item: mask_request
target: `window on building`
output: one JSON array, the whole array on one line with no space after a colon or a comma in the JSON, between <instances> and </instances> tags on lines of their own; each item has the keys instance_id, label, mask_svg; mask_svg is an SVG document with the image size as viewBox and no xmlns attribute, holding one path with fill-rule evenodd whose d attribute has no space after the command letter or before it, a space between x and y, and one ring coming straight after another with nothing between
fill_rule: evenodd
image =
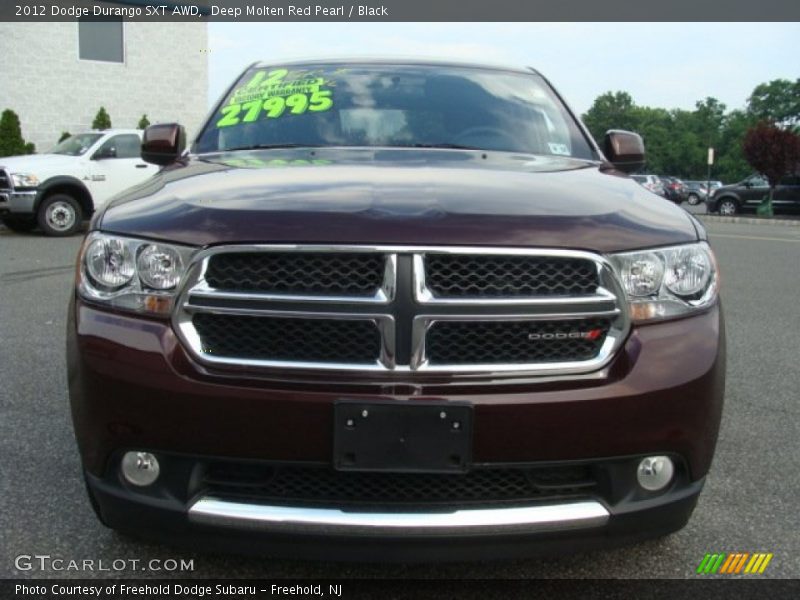
<instances>
[{"instance_id":1,"label":"window on building","mask_svg":"<svg viewBox=\"0 0 800 600\"><path fill-rule=\"evenodd\" d=\"M123 22L119 20L106 20L102 21L92 20L79 20L78 25L79 49L79 59L123 63L124 57Z\"/></svg>"}]
</instances>

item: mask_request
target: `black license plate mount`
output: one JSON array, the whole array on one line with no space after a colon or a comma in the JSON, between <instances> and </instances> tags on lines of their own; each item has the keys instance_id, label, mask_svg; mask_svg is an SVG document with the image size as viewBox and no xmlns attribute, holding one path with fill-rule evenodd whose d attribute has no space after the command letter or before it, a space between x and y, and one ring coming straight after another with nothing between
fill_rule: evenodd
<instances>
[{"instance_id":1,"label":"black license plate mount","mask_svg":"<svg viewBox=\"0 0 800 600\"><path fill-rule=\"evenodd\" d=\"M471 464L473 411L469 404L422 402L405 403L391 402L362 402L343 400L334 405L334 468L344 471L369 471L453 473L465 472Z\"/></svg>"}]
</instances>

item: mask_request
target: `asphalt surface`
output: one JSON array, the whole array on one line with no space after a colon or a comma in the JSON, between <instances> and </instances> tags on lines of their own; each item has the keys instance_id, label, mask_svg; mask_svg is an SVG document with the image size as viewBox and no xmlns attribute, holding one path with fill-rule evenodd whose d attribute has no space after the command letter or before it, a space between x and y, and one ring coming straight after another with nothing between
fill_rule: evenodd
<instances>
[{"instance_id":1,"label":"asphalt surface","mask_svg":"<svg viewBox=\"0 0 800 600\"><path fill-rule=\"evenodd\" d=\"M0 230L0 474L0 577L74 577L97 576L164 577L164 571L90 572L43 570L16 571L14 558L20 555L46 555L67 560L164 559L194 559L194 570L182 576L205 577L275 577L523 578L546 577L690 577L706 552L774 552L774 557L764 577L800 577L800 537L797 533L800 483L800 396L800 371L797 367L800 324L800 228L713 223L708 226L720 262L728 335L728 385L724 415L715 462L696 511L687 528L665 538L619 549L557 558L464 564L405 565L345 564L289 561L196 553L129 539L104 528L95 518L83 491L78 454L71 427L66 389L64 338L67 301L73 283L73 263L81 238L51 239L35 233L22 235Z\"/></svg>"}]
</instances>

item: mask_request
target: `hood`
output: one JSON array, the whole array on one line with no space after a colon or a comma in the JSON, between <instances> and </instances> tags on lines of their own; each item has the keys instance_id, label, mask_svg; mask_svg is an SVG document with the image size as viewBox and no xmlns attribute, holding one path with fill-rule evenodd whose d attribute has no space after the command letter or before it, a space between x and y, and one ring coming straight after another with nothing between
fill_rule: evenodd
<instances>
[{"instance_id":1,"label":"hood","mask_svg":"<svg viewBox=\"0 0 800 600\"><path fill-rule=\"evenodd\" d=\"M25 155L6 157L0 157L0 168L7 170L10 173L30 173L34 174L44 171L58 170L61 165L74 165L78 157L56 154L33 154L31 155Z\"/></svg>"},{"instance_id":2,"label":"hood","mask_svg":"<svg viewBox=\"0 0 800 600\"><path fill-rule=\"evenodd\" d=\"M109 232L202 246L226 243L317 243L565 247L606 252L696 241L696 229L684 211L618 172L600 169L598 164L566 158L468 151L398 149L277 150L206 155L169 168L114 200L94 226Z\"/></svg>"}]
</instances>

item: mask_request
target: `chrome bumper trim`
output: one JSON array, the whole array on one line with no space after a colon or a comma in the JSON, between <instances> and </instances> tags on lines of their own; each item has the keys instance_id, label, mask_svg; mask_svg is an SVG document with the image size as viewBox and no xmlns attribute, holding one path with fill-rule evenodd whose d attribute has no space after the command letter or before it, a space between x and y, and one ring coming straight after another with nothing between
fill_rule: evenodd
<instances>
[{"instance_id":1,"label":"chrome bumper trim","mask_svg":"<svg viewBox=\"0 0 800 600\"><path fill-rule=\"evenodd\" d=\"M478 533L530 533L600 527L606 524L610 515L607 509L599 502L592 500L509 508L456 510L449 512L348 512L337 509L252 504L212 497L203 497L190 507L188 515L191 522L206 525L280 532L361 534L426 535Z\"/></svg>"},{"instance_id":2,"label":"chrome bumper trim","mask_svg":"<svg viewBox=\"0 0 800 600\"><path fill-rule=\"evenodd\" d=\"M29 215L34 213L34 208L37 192L35 191L22 191L22 192L3 189L0 193L0 207L8 210L12 213L27 214Z\"/></svg>"}]
</instances>

